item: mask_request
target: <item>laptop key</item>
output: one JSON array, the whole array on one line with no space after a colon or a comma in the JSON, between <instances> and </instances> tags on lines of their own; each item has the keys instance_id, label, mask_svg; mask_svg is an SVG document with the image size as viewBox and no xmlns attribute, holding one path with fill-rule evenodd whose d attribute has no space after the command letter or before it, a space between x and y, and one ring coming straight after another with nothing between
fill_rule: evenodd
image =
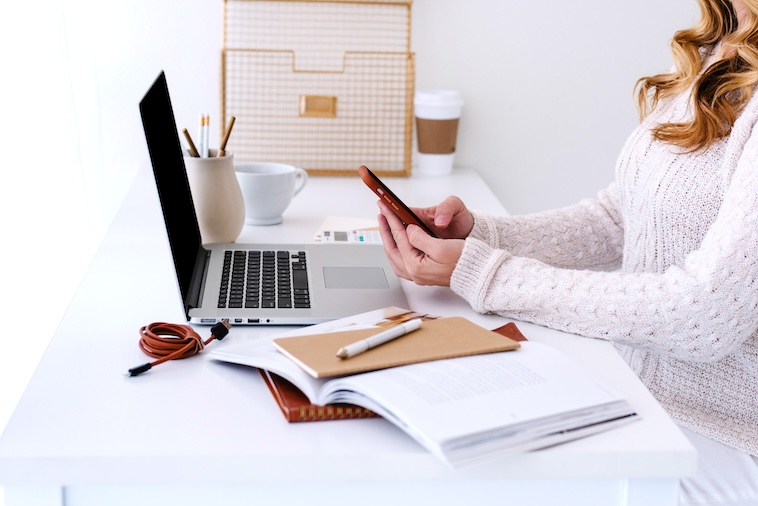
<instances>
[{"instance_id":1,"label":"laptop key","mask_svg":"<svg viewBox=\"0 0 758 506\"><path fill-rule=\"evenodd\" d=\"M308 289L308 285L307 272L304 270L294 270L292 274L292 285L294 289Z\"/></svg>"}]
</instances>

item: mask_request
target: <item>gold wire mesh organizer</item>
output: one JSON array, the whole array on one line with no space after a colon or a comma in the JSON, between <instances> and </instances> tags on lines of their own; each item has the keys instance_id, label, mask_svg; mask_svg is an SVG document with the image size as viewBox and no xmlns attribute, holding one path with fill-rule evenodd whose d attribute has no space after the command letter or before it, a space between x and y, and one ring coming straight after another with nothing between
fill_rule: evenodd
<instances>
[{"instance_id":1,"label":"gold wire mesh organizer","mask_svg":"<svg viewBox=\"0 0 758 506\"><path fill-rule=\"evenodd\" d=\"M222 114L236 116L235 133L228 147L238 161L273 161L289 163L305 168L310 174L356 175L358 166L365 164L381 175L406 175L410 174L415 58L410 51L410 2L295 0L225 0L225 44L222 60Z\"/></svg>"}]
</instances>

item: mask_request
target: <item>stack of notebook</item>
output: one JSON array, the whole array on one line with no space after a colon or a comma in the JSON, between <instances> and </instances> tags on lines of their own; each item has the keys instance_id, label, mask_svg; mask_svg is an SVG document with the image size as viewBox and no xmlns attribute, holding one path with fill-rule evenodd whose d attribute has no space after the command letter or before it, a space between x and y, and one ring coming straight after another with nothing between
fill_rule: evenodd
<instances>
[{"instance_id":1,"label":"stack of notebook","mask_svg":"<svg viewBox=\"0 0 758 506\"><path fill-rule=\"evenodd\" d=\"M372 411L362 407L344 403L323 405L318 405L311 403L306 395L289 381L269 371L262 369L258 369L260 373L287 421L295 422L353 419L378 417L378 415ZM516 341L525 341L526 339L514 323L509 323L492 331Z\"/></svg>"},{"instance_id":2,"label":"stack of notebook","mask_svg":"<svg viewBox=\"0 0 758 506\"><path fill-rule=\"evenodd\" d=\"M494 332L461 317L434 318L426 317L418 328L364 352L343 359L339 349L376 335L387 327L423 316L398 308L386 308L349 318L305 328L274 338L214 349L210 354L215 359L259 368L287 421L311 421L380 416L395 425L452 468L552 446L615 428L639 419L633 407L624 399L567 356L545 344L525 340L515 324L510 323Z\"/></svg>"}]
</instances>

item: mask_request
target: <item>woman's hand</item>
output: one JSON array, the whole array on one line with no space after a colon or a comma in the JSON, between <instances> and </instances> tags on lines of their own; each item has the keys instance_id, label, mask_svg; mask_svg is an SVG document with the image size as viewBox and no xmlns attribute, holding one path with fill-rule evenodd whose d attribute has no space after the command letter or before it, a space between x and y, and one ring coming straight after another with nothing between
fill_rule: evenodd
<instances>
[{"instance_id":1,"label":"woman's hand","mask_svg":"<svg viewBox=\"0 0 758 506\"><path fill-rule=\"evenodd\" d=\"M474 218L461 199L455 196L449 196L438 205L426 208L412 208L413 212L433 230L439 237L449 239L465 239L470 233L474 224Z\"/></svg>"},{"instance_id":2,"label":"woman's hand","mask_svg":"<svg viewBox=\"0 0 758 506\"><path fill-rule=\"evenodd\" d=\"M385 251L394 271L399 277L411 280L420 285L432 285L449 286L452 273L462 252L464 244L463 238L449 239L439 239L429 236L419 226L411 225L406 229L402 222L383 201L379 201L380 214L379 219L379 229L383 240ZM473 227L473 218L459 199L453 198L452 205L443 206L442 227L435 227L439 230L449 232L456 228L459 235L466 226L461 218L468 212ZM448 198L441 204L430 209L436 209L452 199ZM428 216L440 216L433 211ZM449 227L450 223L456 222L460 224ZM466 235L471 230L469 226ZM455 201L461 204L458 207ZM465 212L461 213L461 207Z\"/></svg>"}]
</instances>

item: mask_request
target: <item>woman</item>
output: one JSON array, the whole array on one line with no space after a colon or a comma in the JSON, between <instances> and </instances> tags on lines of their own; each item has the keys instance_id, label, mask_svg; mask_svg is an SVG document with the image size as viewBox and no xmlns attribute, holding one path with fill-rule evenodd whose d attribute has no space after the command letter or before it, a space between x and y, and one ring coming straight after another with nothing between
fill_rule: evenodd
<instances>
[{"instance_id":1,"label":"woman","mask_svg":"<svg viewBox=\"0 0 758 506\"><path fill-rule=\"evenodd\" d=\"M495 217L469 210L454 196L433 207L414 210L444 239L434 239L412 225L406 228L381 201L380 227L387 254L397 274L420 284L448 285L475 309L582 335L609 340L700 449L700 462L713 465L707 446L720 456L726 451L745 479L735 485L701 467L705 476L683 482L683 501L712 503L729 494L758 501L758 442L758 127L758 0L698 0L703 14L696 27L676 33L672 45L675 71L639 80L637 90L642 122L625 144L616 168L616 181L593 201L583 201L577 206L519 217ZM713 467L723 470L725 461Z\"/></svg>"}]
</instances>

